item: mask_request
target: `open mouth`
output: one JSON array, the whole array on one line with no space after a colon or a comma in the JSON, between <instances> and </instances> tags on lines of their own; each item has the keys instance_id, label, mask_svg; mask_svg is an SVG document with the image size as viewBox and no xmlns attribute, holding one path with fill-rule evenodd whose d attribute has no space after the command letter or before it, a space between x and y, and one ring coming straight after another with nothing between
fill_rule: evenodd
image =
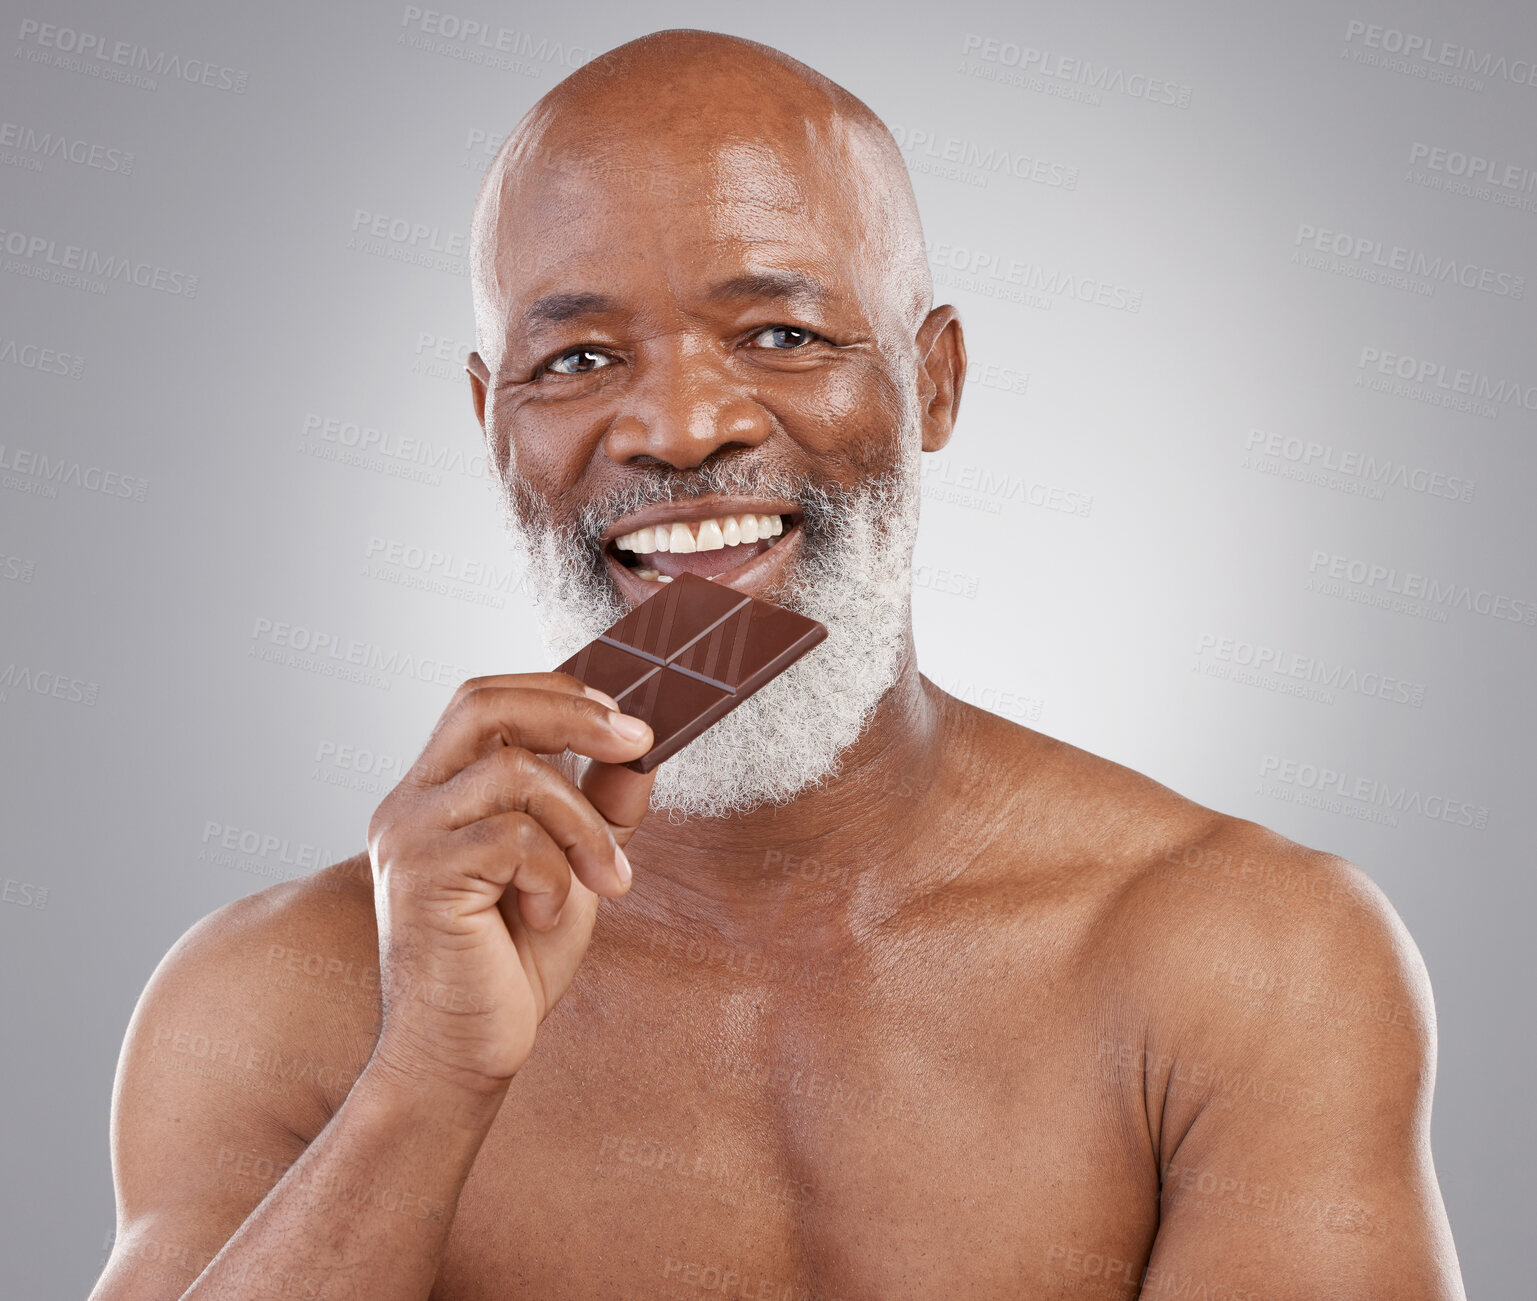
<instances>
[{"instance_id":1,"label":"open mouth","mask_svg":"<svg viewBox=\"0 0 1537 1301\"><path fill-rule=\"evenodd\" d=\"M636 578L649 583L666 584L682 573L729 581L733 574L793 536L800 522L800 513L790 510L771 512L734 512L691 518L657 515L639 526L611 537L605 545L605 554Z\"/></svg>"}]
</instances>

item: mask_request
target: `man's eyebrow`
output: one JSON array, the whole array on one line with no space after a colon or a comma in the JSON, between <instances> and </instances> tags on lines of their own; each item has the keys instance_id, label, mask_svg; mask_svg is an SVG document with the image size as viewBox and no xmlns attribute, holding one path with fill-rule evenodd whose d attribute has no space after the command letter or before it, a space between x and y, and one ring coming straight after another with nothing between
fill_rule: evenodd
<instances>
[{"instance_id":1,"label":"man's eyebrow","mask_svg":"<svg viewBox=\"0 0 1537 1301\"><path fill-rule=\"evenodd\" d=\"M775 270L744 274L716 284L707 291L706 298L713 303L743 299L808 299L820 305L831 297L830 291L813 277L800 272ZM608 295L589 291L558 291L540 296L522 315L522 329L527 332L585 317L616 313L622 310L621 305Z\"/></svg>"},{"instance_id":2,"label":"man's eyebrow","mask_svg":"<svg viewBox=\"0 0 1537 1301\"><path fill-rule=\"evenodd\" d=\"M737 276L715 285L705 295L710 302L722 302L744 298L809 299L819 304L826 302L832 295L826 287L811 276L796 271L766 271Z\"/></svg>"},{"instance_id":3,"label":"man's eyebrow","mask_svg":"<svg viewBox=\"0 0 1537 1301\"><path fill-rule=\"evenodd\" d=\"M542 327L560 324L583 317L612 313L620 310L617 302L608 296L593 292L556 292L541 296L523 313L522 322L525 331L532 331Z\"/></svg>"}]
</instances>

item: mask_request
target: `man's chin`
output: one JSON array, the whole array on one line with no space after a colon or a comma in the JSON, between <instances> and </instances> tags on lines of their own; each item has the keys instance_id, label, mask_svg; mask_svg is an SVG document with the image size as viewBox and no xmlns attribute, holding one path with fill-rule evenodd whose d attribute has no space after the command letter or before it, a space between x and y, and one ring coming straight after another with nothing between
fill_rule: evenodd
<instances>
[{"instance_id":1,"label":"man's chin","mask_svg":"<svg viewBox=\"0 0 1537 1301\"><path fill-rule=\"evenodd\" d=\"M901 673L911 628L904 573L883 593L868 589L839 600L830 592L800 588L793 607L827 624L830 634L818 647L659 767L651 805L679 819L741 816L766 806L786 804L838 778L844 753L858 740Z\"/></svg>"},{"instance_id":2,"label":"man's chin","mask_svg":"<svg viewBox=\"0 0 1537 1301\"><path fill-rule=\"evenodd\" d=\"M803 660L738 707L658 768L650 806L677 819L740 817L767 806L783 805L835 778L841 754L858 736L875 704L838 719L827 716L830 681L813 671L797 673L806 664Z\"/></svg>"}]
</instances>

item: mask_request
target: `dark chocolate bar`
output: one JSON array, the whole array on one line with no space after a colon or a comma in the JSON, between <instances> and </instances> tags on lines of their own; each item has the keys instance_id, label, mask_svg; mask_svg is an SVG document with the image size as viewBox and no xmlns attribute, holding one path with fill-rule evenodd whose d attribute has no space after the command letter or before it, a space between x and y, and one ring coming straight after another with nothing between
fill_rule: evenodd
<instances>
[{"instance_id":1,"label":"dark chocolate bar","mask_svg":"<svg viewBox=\"0 0 1537 1301\"><path fill-rule=\"evenodd\" d=\"M826 638L828 629L819 622L699 576L682 573L558 668L616 699L623 711L645 720L653 730L655 744L644 756L624 766L639 772L650 772Z\"/></svg>"}]
</instances>

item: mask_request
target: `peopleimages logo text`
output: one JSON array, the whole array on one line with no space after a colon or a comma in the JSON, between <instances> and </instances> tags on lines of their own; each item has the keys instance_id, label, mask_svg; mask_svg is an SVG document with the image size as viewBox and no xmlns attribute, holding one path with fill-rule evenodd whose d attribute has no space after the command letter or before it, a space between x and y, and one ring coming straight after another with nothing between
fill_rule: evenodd
<instances>
[{"instance_id":1,"label":"peopleimages logo text","mask_svg":"<svg viewBox=\"0 0 1537 1301\"><path fill-rule=\"evenodd\" d=\"M1292 463L1309 470L1324 471L1361 480L1368 484L1397 487L1420 494L1468 503L1473 500L1476 485L1473 480L1387 457L1380 457L1354 449L1339 448L1319 441L1251 428L1246 437L1245 446L1252 454Z\"/></svg>"},{"instance_id":2,"label":"peopleimages logo text","mask_svg":"<svg viewBox=\"0 0 1537 1301\"><path fill-rule=\"evenodd\" d=\"M1132 99L1188 109L1193 87L1140 73L1128 73L1121 68L990 36L968 33L963 38L963 55L1087 89L1127 95Z\"/></svg>"},{"instance_id":3,"label":"peopleimages logo text","mask_svg":"<svg viewBox=\"0 0 1537 1301\"><path fill-rule=\"evenodd\" d=\"M536 42L530 33L461 16L440 10L408 5L403 10L400 26L425 35L502 54L509 54L574 69L596 57L598 50L543 38Z\"/></svg>"},{"instance_id":4,"label":"peopleimages logo text","mask_svg":"<svg viewBox=\"0 0 1537 1301\"><path fill-rule=\"evenodd\" d=\"M131 174L135 157L132 152L52 131L40 131L30 126L7 121L0 123L0 147L39 159L63 160L76 165L112 173Z\"/></svg>"},{"instance_id":5,"label":"peopleimages logo text","mask_svg":"<svg viewBox=\"0 0 1537 1301\"><path fill-rule=\"evenodd\" d=\"M1459 609L1508 622L1537 626L1537 603L1466 583L1437 577L1380 563L1314 549L1307 568L1311 574L1449 609Z\"/></svg>"},{"instance_id":6,"label":"peopleimages logo text","mask_svg":"<svg viewBox=\"0 0 1537 1301\"><path fill-rule=\"evenodd\" d=\"M986 285L1017 287L1021 292L1036 294L1047 305L1058 298L1070 298L1088 304L1139 314L1144 303L1141 290L1106 279L1061 271L1017 258L1006 258L996 251L969 247L925 238L924 245L932 267L939 272L955 271L975 282L959 286L973 290Z\"/></svg>"},{"instance_id":7,"label":"peopleimages logo text","mask_svg":"<svg viewBox=\"0 0 1537 1301\"><path fill-rule=\"evenodd\" d=\"M925 160L948 164L983 175L991 175L1003 172L1018 179L1056 188L1077 189L1080 169L991 143L985 146L971 140L954 136L938 137L933 130L907 127L896 122L889 125L893 137L911 164Z\"/></svg>"},{"instance_id":8,"label":"peopleimages logo text","mask_svg":"<svg viewBox=\"0 0 1537 1301\"><path fill-rule=\"evenodd\" d=\"M1260 762L1261 780L1280 783L1325 796L1330 796L1481 830L1488 827L1489 807L1466 800L1449 798L1439 793L1428 793L1405 784L1397 785L1382 779L1353 775L1325 764L1297 760L1267 753Z\"/></svg>"},{"instance_id":9,"label":"peopleimages logo text","mask_svg":"<svg viewBox=\"0 0 1537 1301\"><path fill-rule=\"evenodd\" d=\"M1357 45L1428 65L1451 68L1461 72L1537 87L1537 61L1529 57L1513 59L1489 50L1480 51L1471 47L1436 39L1422 34L1352 19L1347 22L1346 45Z\"/></svg>"},{"instance_id":10,"label":"peopleimages logo text","mask_svg":"<svg viewBox=\"0 0 1537 1301\"><path fill-rule=\"evenodd\" d=\"M1410 146L1410 163L1460 179L1522 193L1537 192L1537 168L1491 158L1475 153L1432 145L1416 140Z\"/></svg>"},{"instance_id":11,"label":"peopleimages logo text","mask_svg":"<svg viewBox=\"0 0 1537 1301\"><path fill-rule=\"evenodd\" d=\"M1239 670L1256 679L1248 685L1269 686L1266 677L1278 682L1290 679L1327 691L1338 690L1419 708L1424 704L1426 685L1373 670L1363 670L1354 665L1236 638L1204 633L1199 636L1196 652L1198 660L1209 660L1212 667L1224 670L1212 676L1231 676L1234 680L1245 681Z\"/></svg>"},{"instance_id":12,"label":"peopleimages logo text","mask_svg":"<svg viewBox=\"0 0 1537 1301\"><path fill-rule=\"evenodd\" d=\"M1293 243L1299 249L1328 254L1345 261L1363 264L1438 283L1454 282L1464 288L1519 299L1524 297L1526 276L1397 245L1389 246L1379 239L1332 230L1301 222Z\"/></svg>"},{"instance_id":13,"label":"peopleimages logo text","mask_svg":"<svg viewBox=\"0 0 1537 1301\"><path fill-rule=\"evenodd\" d=\"M1537 412L1537 384L1526 384L1463 368L1450 367L1439 361L1396 353L1368 345L1362 348L1357 364L1357 369L1493 405L1495 409L1509 405Z\"/></svg>"},{"instance_id":14,"label":"peopleimages logo text","mask_svg":"<svg viewBox=\"0 0 1537 1301\"><path fill-rule=\"evenodd\" d=\"M100 284L119 281L180 297L193 298L197 293L200 278L176 269L73 244L60 244L55 239L14 230L0 229L0 250L12 257L25 260L36 270L52 269L56 275L77 277Z\"/></svg>"},{"instance_id":15,"label":"peopleimages logo text","mask_svg":"<svg viewBox=\"0 0 1537 1301\"><path fill-rule=\"evenodd\" d=\"M238 94L246 90L249 75L247 71L196 58L185 58L178 54L152 50L136 43L109 39L103 35L24 18L20 25L18 38L21 43L75 60L126 69L156 77L164 77Z\"/></svg>"}]
</instances>

